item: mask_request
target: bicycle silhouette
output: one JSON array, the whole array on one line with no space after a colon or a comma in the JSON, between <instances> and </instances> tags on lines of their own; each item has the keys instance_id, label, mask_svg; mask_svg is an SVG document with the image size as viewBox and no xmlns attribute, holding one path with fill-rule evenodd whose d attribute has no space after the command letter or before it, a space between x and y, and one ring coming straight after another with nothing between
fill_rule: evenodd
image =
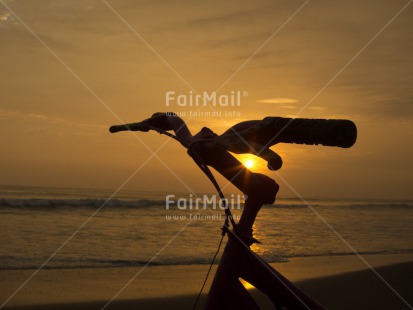
<instances>
[{"instance_id":1,"label":"bicycle silhouette","mask_svg":"<svg viewBox=\"0 0 413 310\"><path fill-rule=\"evenodd\" d=\"M226 218L222 231L222 238L226 233L229 237L208 294L205 309L260 309L239 279L243 279L267 295L277 309L326 309L288 280L250 249L251 244L260 242L253 237L253 225L259 211L264 204L273 204L280 186L274 180L263 174L253 172L248 169L230 153L250 153L267 160L269 170L279 170L282 165L282 158L269 148L278 143L294 143L314 145L337 146L345 148L351 147L355 143L357 135L356 125L348 120L298 119L275 117L268 117L261 120L248 121L237 124L219 136L206 127L193 136L183 120L173 113L155 113L152 117L141 122L111 126L109 130L113 133L126 130L146 132L152 130L165 134L181 143L201 169L209 178L216 188L221 198L225 197L208 167L212 167L227 179L247 197L239 222L235 223L229 208L225 207ZM168 132L173 130L175 135Z\"/></svg>"}]
</instances>

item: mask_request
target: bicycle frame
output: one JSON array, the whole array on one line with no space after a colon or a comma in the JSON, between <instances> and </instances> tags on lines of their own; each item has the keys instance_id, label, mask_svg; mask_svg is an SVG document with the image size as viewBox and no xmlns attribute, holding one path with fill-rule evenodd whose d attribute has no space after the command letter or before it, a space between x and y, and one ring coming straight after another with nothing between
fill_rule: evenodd
<instances>
[{"instance_id":1,"label":"bicycle frame","mask_svg":"<svg viewBox=\"0 0 413 310\"><path fill-rule=\"evenodd\" d=\"M263 204L273 203L279 188L275 181L264 175L251 172L228 152L215 144L213 138L194 145L189 149L197 154L204 163L213 167L239 189L248 196L239 222L236 227L237 233L228 230L229 238L209 292L205 309L254 309L260 309L239 280L240 277L267 295L277 308L284 307L288 309L325 309L323 307L285 278L263 260L248 247L252 242L252 228L256 217ZM194 139L201 138L213 136L213 132L208 129L203 129Z\"/></svg>"}]
</instances>

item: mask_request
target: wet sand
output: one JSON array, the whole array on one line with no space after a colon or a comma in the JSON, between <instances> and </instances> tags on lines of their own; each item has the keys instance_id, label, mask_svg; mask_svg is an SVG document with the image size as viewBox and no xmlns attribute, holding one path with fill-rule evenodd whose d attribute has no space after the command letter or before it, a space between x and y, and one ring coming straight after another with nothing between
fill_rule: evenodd
<instances>
[{"instance_id":1,"label":"wet sand","mask_svg":"<svg viewBox=\"0 0 413 310\"><path fill-rule=\"evenodd\" d=\"M2 309L101 309L106 305L106 309L191 309L204 279L208 266L201 265L191 266L154 266L143 269L139 267L123 268L52 269L39 271ZM365 260L376 270L380 277L367 267L365 263L355 256L343 256L296 258L284 263L271 264L285 276L329 309L412 309L413 301L413 254L399 254L397 255L372 255L364 256ZM0 275L0 300L2 304L35 270L1 270ZM273 309L266 296L254 290L250 290L262 309ZM203 295L198 306L200 310L206 299ZM211 276L204 292L206 294L213 276ZM129 285L124 287L133 278Z\"/></svg>"}]
</instances>

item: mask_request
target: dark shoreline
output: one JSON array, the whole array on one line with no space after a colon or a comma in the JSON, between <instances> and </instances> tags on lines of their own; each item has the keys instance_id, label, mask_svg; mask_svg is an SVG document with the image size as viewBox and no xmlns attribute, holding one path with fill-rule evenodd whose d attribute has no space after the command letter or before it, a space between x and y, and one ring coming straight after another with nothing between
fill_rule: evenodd
<instances>
[{"instance_id":1,"label":"dark shoreline","mask_svg":"<svg viewBox=\"0 0 413 310\"><path fill-rule=\"evenodd\" d=\"M376 271L389 285L384 283L373 271L369 269L302 281L295 283L302 289L329 309L373 309L377 310L386 309L412 309L406 303L413 305L413 262L407 262L376 268ZM146 298L131 300L115 300L105 309L191 309L196 298L195 294L182 296L151 298ZM22 306L13 306L2 308L11 310L70 309L101 309L108 301L91 301L89 302L59 303ZM272 309L268 301L261 293L252 291L253 296L257 299L262 309ZM196 309L202 309L207 295L203 295ZM400 300L402 299L396 295L400 294L405 301ZM397 293L391 290L390 285Z\"/></svg>"}]
</instances>

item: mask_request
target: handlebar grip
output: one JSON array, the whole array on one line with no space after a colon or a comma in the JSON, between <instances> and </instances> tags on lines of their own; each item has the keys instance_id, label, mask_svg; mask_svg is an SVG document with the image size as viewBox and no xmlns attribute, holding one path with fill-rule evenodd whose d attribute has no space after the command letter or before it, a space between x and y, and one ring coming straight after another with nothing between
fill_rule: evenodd
<instances>
[{"instance_id":1,"label":"handlebar grip","mask_svg":"<svg viewBox=\"0 0 413 310\"><path fill-rule=\"evenodd\" d=\"M349 120L331 119L315 119L293 118L267 117L260 121L249 121L238 124L234 126L218 137L217 143L226 147L231 151L237 153L249 152L250 144L257 144L269 147L278 143L289 143L313 145L335 146L345 148L349 148L356 142L357 136L357 129L355 124ZM235 128L240 125L244 126L240 129Z\"/></svg>"},{"instance_id":2,"label":"handlebar grip","mask_svg":"<svg viewBox=\"0 0 413 310\"><path fill-rule=\"evenodd\" d=\"M109 130L111 133L115 133L121 131L141 131L145 132L149 131L149 127L145 124L142 122L136 122L138 123L133 123L118 125L114 125L109 128Z\"/></svg>"},{"instance_id":3,"label":"handlebar grip","mask_svg":"<svg viewBox=\"0 0 413 310\"><path fill-rule=\"evenodd\" d=\"M297 118L293 119L277 117L267 117L263 119L262 138L267 139L266 143L272 145L279 142L286 143L294 143L299 144L333 146L345 148L349 148L356 142L357 136L357 129L355 124L351 120L335 119L311 119Z\"/></svg>"}]
</instances>

